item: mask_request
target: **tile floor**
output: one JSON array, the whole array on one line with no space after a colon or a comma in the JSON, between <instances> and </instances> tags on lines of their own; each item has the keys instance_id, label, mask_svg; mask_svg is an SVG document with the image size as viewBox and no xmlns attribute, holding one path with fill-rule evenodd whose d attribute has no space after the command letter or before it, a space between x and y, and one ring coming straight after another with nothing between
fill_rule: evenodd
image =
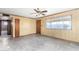
<instances>
[{"instance_id":1,"label":"tile floor","mask_svg":"<svg viewBox=\"0 0 79 59\"><path fill-rule=\"evenodd\" d=\"M15 38L11 38L7 36L1 36L0 39L0 51L79 51L79 44L77 43L70 42L62 40L58 39L60 40L52 38L40 35L32 34L34 35L28 35L23 37Z\"/></svg>"}]
</instances>

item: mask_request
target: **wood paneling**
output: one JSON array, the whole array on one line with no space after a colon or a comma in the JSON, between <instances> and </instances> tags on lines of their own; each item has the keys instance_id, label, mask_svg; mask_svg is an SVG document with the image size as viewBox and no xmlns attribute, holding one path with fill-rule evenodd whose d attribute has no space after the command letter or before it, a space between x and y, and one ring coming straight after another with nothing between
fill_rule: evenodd
<instances>
[{"instance_id":1,"label":"wood paneling","mask_svg":"<svg viewBox=\"0 0 79 59\"><path fill-rule=\"evenodd\" d=\"M15 37L19 37L20 33L19 34L20 28L19 29L20 26L19 19L15 19Z\"/></svg>"},{"instance_id":2,"label":"wood paneling","mask_svg":"<svg viewBox=\"0 0 79 59\"><path fill-rule=\"evenodd\" d=\"M41 20L37 20L36 23L36 34L41 34Z\"/></svg>"}]
</instances>

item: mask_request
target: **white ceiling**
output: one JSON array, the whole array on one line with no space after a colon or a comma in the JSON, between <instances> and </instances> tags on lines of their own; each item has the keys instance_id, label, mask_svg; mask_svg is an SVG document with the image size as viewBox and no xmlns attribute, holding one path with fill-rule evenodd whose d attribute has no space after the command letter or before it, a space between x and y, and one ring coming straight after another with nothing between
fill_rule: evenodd
<instances>
[{"instance_id":1,"label":"white ceiling","mask_svg":"<svg viewBox=\"0 0 79 59\"><path fill-rule=\"evenodd\" d=\"M31 14L36 12L32 9L36 9L34 8L0 8L0 12L3 13L16 15L21 16L32 18L44 17L42 15L38 16L35 15L37 14ZM40 9L49 11L46 13L46 16L49 15L61 12L73 9L75 8L41 8Z\"/></svg>"}]
</instances>

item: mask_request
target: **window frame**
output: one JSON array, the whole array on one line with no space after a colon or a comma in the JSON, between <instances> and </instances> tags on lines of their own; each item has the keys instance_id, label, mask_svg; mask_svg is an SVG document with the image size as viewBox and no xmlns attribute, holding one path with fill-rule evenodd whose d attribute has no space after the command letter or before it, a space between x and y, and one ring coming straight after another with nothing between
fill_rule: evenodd
<instances>
[{"instance_id":1,"label":"window frame","mask_svg":"<svg viewBox=\"0 0 79 59\"><path fill-rule=\"evenodd\" d=\"M47 29L54 30L72 30L72 20L72 15L68 15L66 16L60 16L61 18L64 17L70 16L71 18L70 20L59 20L61 19L57 20L55 20L49 19L51 20L46 20L45 25L46 30ZM46 24L47 26L46 22L58 22L59 21L63 21L61 22L66 21L70 21L71 23L71 28L69 29L65 28L59 29L61 28L47 28ZM56 18L52 18L55 19L60 17L54 17Z\"/></svg>"}]
</instances>

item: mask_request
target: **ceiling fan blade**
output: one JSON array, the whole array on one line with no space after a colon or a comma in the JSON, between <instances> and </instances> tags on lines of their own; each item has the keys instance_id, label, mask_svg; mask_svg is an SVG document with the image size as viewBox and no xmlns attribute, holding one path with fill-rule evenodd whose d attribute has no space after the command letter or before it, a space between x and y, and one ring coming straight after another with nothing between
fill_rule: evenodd
<instances>
[{"instance_id":1,"label":"ceiling fan blade","mask_svg":"<svg viewBox=\"0 0 79 59\"><path fill-rule=\"evenodd\" d=\"M36 9L33 10L37 13L38 13L41 12Z\"/></svg>"},{"instance_id":2,"label":"ceiling fan blade","mask_svg":"<svg viewBox=\"0 0 79 59\"><path fill-rule=\"evenodd\" d=\"M39 8L36 9L39 10Z\"/></svg>"},{"instance_id":3,"label":"ceiling fan blade","mask_svg":"<svg viewBox=\"0 0 79 59\"><path fill-rule=\"evenodd\" d=\"M35 12L39 12L35 9L34 10Z\"/></svg>"},{"instance_id":4,"label":"ceiling fan blade","mask_svg":"<svg viewBox=\"0 0 79 59\"><path fill-rule=\"evenodd\" d=\"M43 12L47 12L47 10L43 10L45 11L41 11Z\"/></svg>"},{"instance_id":5,"label":"ceiling fan blade","mask_svg":"<svg viewBox=\"0 0 79 59\"><path fill-rule=\"evenodd\" d=\"M45 14L41 14L44 16L45 16Z\"/></svg>"},{"instance_id":6,"label":"ceiling fan blade","mask_svg":"<svg viewBox=\"0 0 79 59\"><path fill-rule=\"evenodd\" d=\"M38 16L37 14L36 16Z\"/></svg>"}]
</instances>

